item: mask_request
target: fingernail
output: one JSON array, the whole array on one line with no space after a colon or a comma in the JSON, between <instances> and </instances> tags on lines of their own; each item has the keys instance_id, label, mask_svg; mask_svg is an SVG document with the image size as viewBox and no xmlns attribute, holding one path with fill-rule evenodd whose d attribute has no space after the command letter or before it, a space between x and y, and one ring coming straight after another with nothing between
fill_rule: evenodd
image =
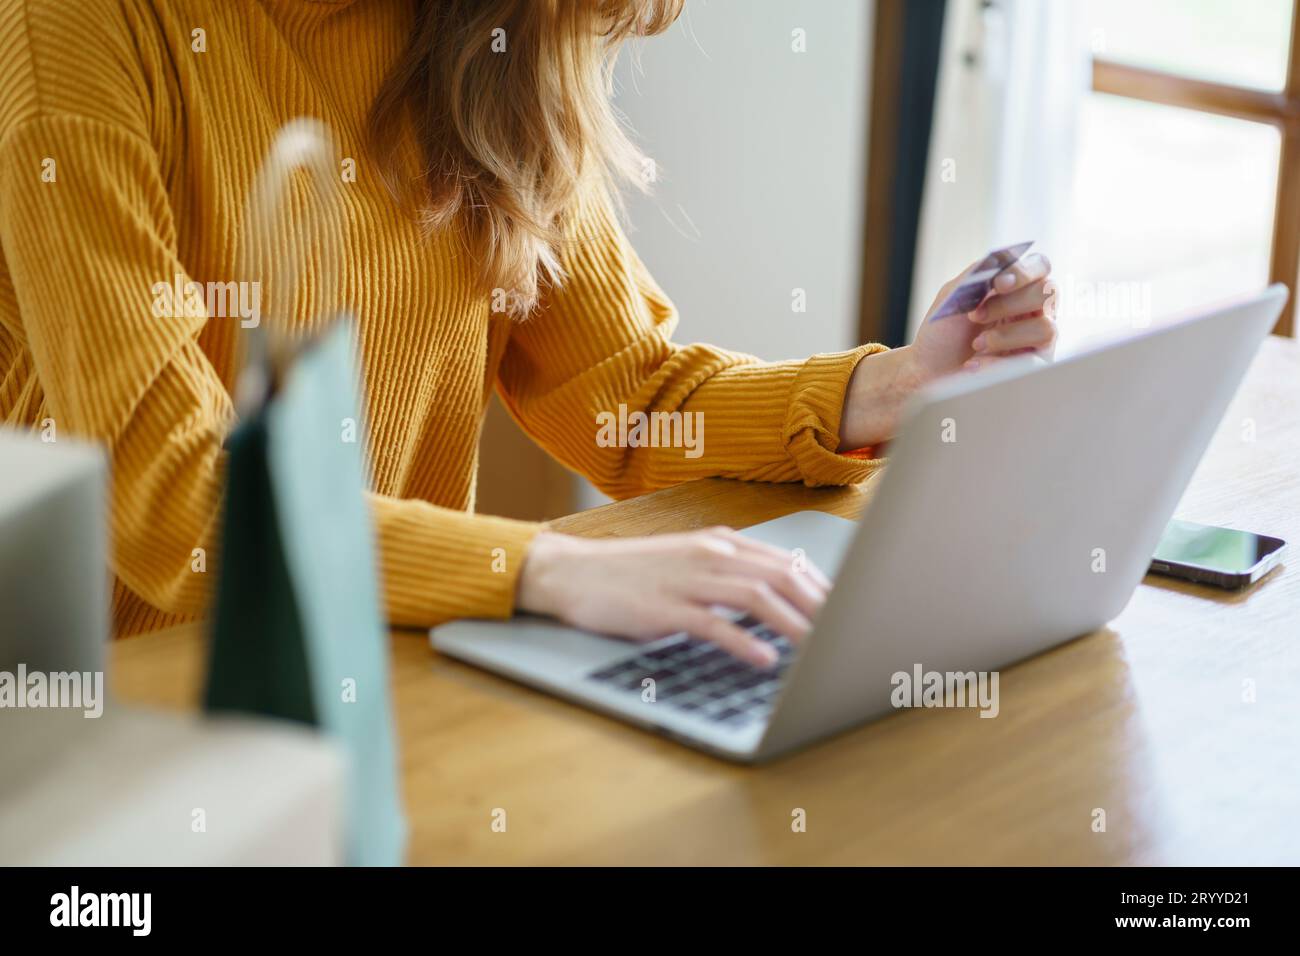
<instances>
[{"instance_id":1,"label":"fingernail","mask_svg":"<svg viewBox=\"0 0 1300 956\"><path fill-rule=\"evenodd\" d=\"M769 668L775 665L778 659L778 654L774 647L767 644L759 644L753 651L753 660L756 665L762 668Z\"/></svg>"},{"instance_id":2,"label":"fingernail","mask_svg":"<svg viewBox=\"0 0 1300 956\"><path fill-rule=\"evenodd\" d=\"M982 351L986 344L986 334L982 334L977 336L972 343L972 348L976 351Z\"/></svg>"},{"instance_id":3,"label":"fingernail","mask_svg":"<svg viewBox=\"0 0 1300 956\"><path fill-rule=\"evenodd\" d=\"M972 371L977 370L980 365L980 361L977 359L972 359L963 364L963 368Z\"/></svg>"},{"instance_id":4,"label":"fingernail","mask_svg":"<svg viewBox=\"0 0 1300 956\"><path fill-rule=\"evenodd\" d=\"M997 287L1004 290L1009 288L1014 284L1015 278L1011 273L1005 273L997 277L996 282Z\"/></svg>"}]
</instances>

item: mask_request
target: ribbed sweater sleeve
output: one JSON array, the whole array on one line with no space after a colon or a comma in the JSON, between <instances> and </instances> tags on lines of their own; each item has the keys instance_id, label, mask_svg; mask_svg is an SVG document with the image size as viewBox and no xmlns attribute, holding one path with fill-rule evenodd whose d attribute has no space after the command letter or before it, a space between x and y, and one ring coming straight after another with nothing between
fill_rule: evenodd
<instances>
[{"instance_id":1,"label":"ribbed sweater sleeve","mask_svg":"<svg viewBox=\"0 0 1300 956\"><path fill-rule=\"evenodd\" d=\"M56 434L99 442L111 458L110 518L117 621L123 634L205 614L220 564L218 529L226 461L222 443L236 421L231 399L237 336L201 306L159 313L156 287L236 280L238 210L273 129L295 115L323 115L356 140L385 64L381 52L404 41L401 11L389 5L170 3L156 0L0 0L0 420L38 429L48 417ZM875 465L834 455L845 386L856 363L879 346L774 365L705 345L673 345L676 312L633 253L604 195L591 191L574 217L561 255L569 279L547 295L539 313L498 333L454 235L426 243L364 164L349 194L358 227L346 266L358 287L361 354L370 422L371 504L388 618L397 625L429 626L450 618L508 616L529 543L541 525L473 514L474 436L489 375L522 425L554 455L619 497L706 475L830 485L861 480ZM596 415L621 411L699 416L705 427L698 457L679 447L630 447L598 442ZM206 29L206 51L191 48L194 28ZM296 237L286 231L275 248L290 249Z\"/></svg>"},{"instance_id":2,"label":"ribbed sweater sleeve","mask_svg":"<svg viewBox=\"0 0 1300 956\"><path fill-rule=\"evenodd\" d=\"M499 372L499 392L522 427L551 453L614 497L626 497L687 480L715 476L779 482L801 481L809 485L841 485L864 480L880 463L838 456L840 416L848 381L859 360L886 347L871 345L796 361L765 363L749 356L701 344L677 345L669 339L677 323L677 310L654 282L626 239L606 192L588 189L561 251L567 279L548 293L539 312L515 326ZM667 416L692 416L692 424L703 432L698 451L673 444L612 443L600 424L633 417L634 413L662 417L645 431L664 435Z\"/></svg>"},{"instance_id":3,"label":"ribbed sweater sleeve","mask_svg":"<svg viewBox=\"0 0 1300 956\"><path fill-rule=\"evenodd\" d=\"M194 339L209 317L200 307L176 318L154 315L154 284L190 280L176 254L175 231L156 155L142 134L109 123L72 115L40 115L13 127L0 143L0 236L27 338L56 434L101 441L112 454L111 522L113 570L126 585L157 609L198 616L207 607L216 559L216 535L225 461L221 442L234 420L230 395ZM452 616L508 616L524 548L540 526L488 517L372 494L388 615L396 624L427 625ZM42 162L55 158L56 181L41 182Z\"/></svg>"}]
</instances>

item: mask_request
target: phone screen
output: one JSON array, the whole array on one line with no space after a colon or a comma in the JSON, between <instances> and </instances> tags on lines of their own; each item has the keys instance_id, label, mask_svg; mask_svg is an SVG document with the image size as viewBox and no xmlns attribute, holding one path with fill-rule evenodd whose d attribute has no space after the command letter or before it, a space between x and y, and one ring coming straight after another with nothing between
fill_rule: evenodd
<instances>
[{"instance_id":1,"label":"phone screen","mask_svg":"<svg viewBox=\"0 0 1300 956\"><path fill-rule=\"evenodd\" d=\"M1284 544L1280 539L1242 531L1202 525L1177 519L1170 521L1153 557L1154 561L1192 566L1229 574L1245 573Z\"/></svg>"}]
</instances>

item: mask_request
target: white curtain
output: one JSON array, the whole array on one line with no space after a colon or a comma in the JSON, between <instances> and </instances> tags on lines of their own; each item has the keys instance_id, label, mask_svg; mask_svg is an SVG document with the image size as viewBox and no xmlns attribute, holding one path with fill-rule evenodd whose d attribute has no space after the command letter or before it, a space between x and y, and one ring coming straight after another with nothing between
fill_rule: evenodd
<instances>
[{"instance_id":1,"label":"white curtain","mask_svg":"<svg viewBox=\"0 0 1300 956\"><path fill-rule=\"evenodd\" d=\"M1071 199L1080 105L1088 88L1090 64L1082 0L948 0L935 109L915 260L909 326L913 333L941 284L994 247L1030 239L1051 259L1058 275L1068 269Z\"/></svg>"}]
</instances>

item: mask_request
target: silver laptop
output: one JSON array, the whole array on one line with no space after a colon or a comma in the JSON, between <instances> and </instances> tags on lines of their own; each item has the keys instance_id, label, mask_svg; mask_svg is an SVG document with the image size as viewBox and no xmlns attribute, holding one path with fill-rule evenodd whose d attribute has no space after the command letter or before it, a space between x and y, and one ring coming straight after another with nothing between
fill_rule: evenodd
<instances>
[{"instance_id":1,"label":"silver laptop","mask_svg":"<svg viewBox=\"0 0 1300 956\"><path fill-rule=\"evenodd\" d=\"M1101 627L1120 612L1145 574L1161 535L1256 351L1282 310L1288 291L1277 284L1257 297L1047 365L1029 359L942 381L915 397L871 506L858 523L817 512L800 512L744 530L745 534L790 549L800 548L835 580L810 636L798 649L753 621L742 622L782 652L775 670L760 671L682 633L640 646L525 616L507 622L459 621L434 629L431 640L439 651L737 762L762 761L893 711L900 674L987 674Z\"/></svg>"}]
</instances>

